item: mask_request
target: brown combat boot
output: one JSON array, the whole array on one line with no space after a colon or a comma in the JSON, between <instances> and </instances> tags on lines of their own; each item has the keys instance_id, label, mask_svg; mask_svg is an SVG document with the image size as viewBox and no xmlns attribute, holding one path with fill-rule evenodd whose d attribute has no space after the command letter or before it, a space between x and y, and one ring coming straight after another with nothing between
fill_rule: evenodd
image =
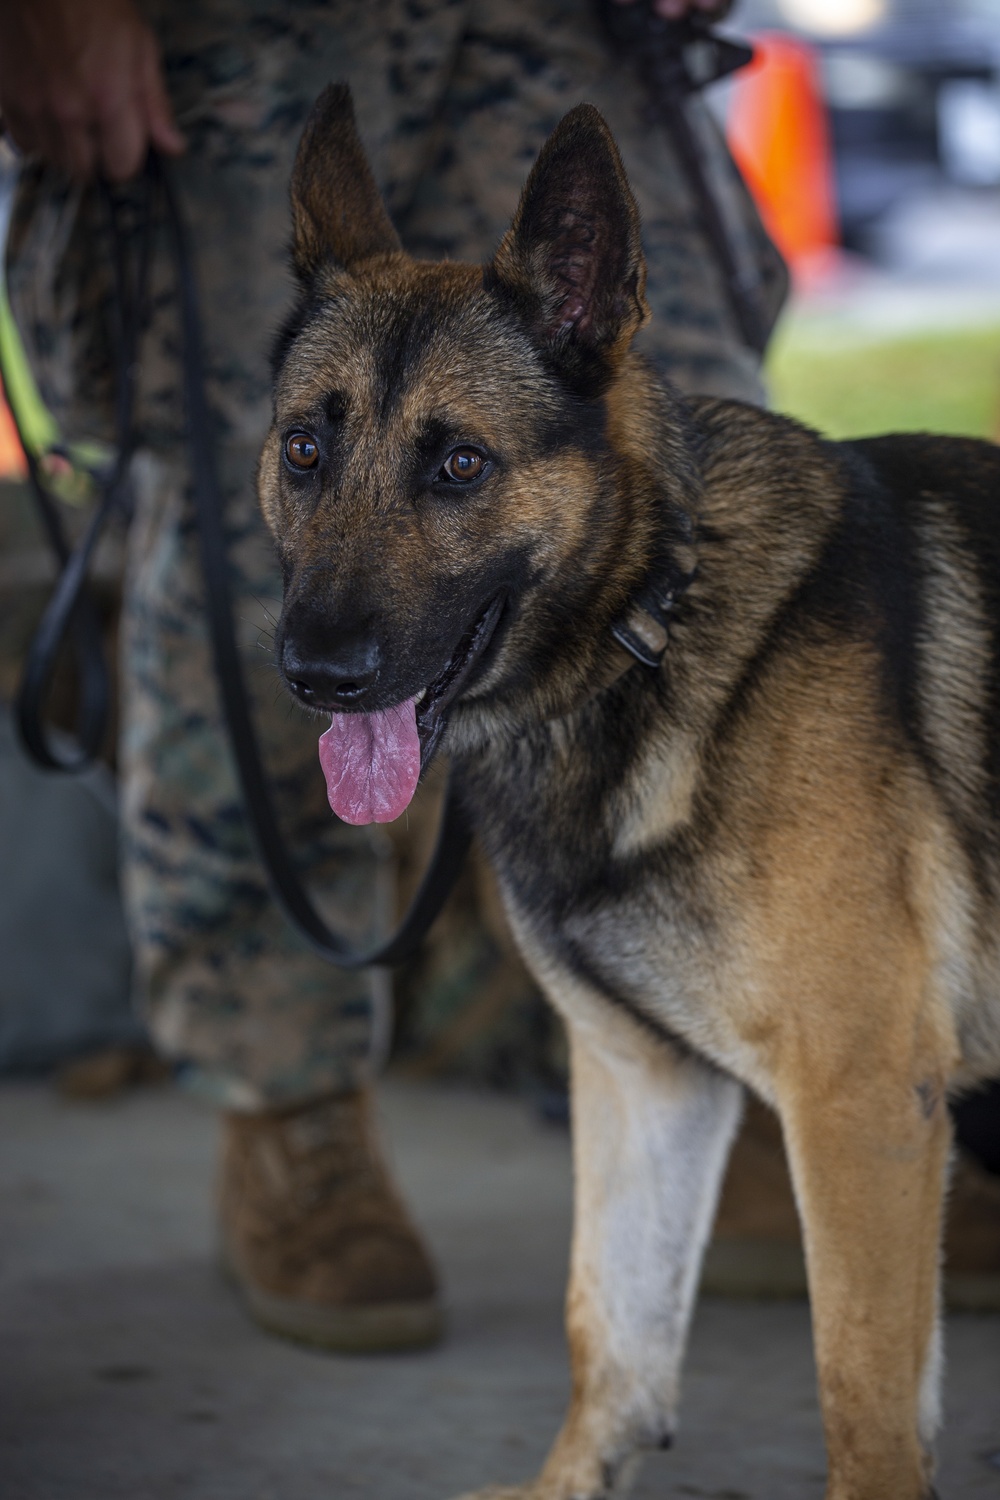
<instances>
[{"instance_id":1,"label":"brown combat boot","mask_svg":"<svg viewBox=\"0 0 1000 1500\"><path fill-rule=\"evenodd\" d=\"M252 1316L265 1328L290 1338L344 1352L389 1351L429 1346L439 1340L443 1324L434 1268L385 1167L377 1144L369 1095L361 1091L285 1110L224 1116L219 1202L224 1264L238 1283Z\"/></svg>"},{"instance_id":2,"label":"brown combat boot","mask_svg":"<svg viewBox=\"0 0 1000 1500\"><path fill-rule=\"evenodd\" d=\"M731 1157L721 1195L713 1237L705 1258L701 1288L708 1293L747 1297L781 1297L805 1295L807 1286L798 1220L778 1118L760 1102L751 1099ZM943 1257L945 1302L951 1309L1000 1311L1000 1178L985 1171L966 1152L957 1153L947 1198Z\"/></svg>"}]
</instances>

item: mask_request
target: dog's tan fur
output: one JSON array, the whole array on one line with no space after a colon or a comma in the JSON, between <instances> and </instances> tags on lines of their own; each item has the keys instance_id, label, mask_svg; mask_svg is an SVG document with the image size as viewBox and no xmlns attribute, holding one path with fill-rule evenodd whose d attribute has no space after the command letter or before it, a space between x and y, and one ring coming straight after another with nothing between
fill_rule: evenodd
<instances>
[{"instance_id":1,"label":"dog's tan fur","mask_svg":"<svg viewBox=\"0 0 1000 1500\"><path fill-rule=\"evenodd\" d=\"M1000 462L989 446L923 438L838 446L764 412L710 399L681 403L628 348L646 313L637 215L614 145L594 110L574 110L543 151L510 232L489 269L415 264L401 252L363 160L344 90L321 99L302 144L293 190L296 262L304 298L277 351L276 422L260 464L261 501L287 572L279 651L292 686L340 679L376 662L362 707L398 704L459 664L490 597L503 599L502 621L447 711L446 739L525 958L566 1020L570 1037L577 1207L567 1311L574 1393L564 1428L535 1483L482 1493L531 1500L594 1500L623 1492L640 1448L669 1442L698 1270L745 1085L773 1104L781 1118L804 1231L829 1465L828 1500L917 1500L930 1494L930 1446L937 1420L939 1231L949 1140L946 1094L1000 1068L1000 969L995 938L1000 871L994 690L1000 545L993 542ZM663 667L627 670L610 630L657 569L679 578L696 570L674 610ZM489 459L484 479L462 491L445 482L442 454L471 443ZM304 430L320 451L315 472L295 474L281 455L289 434Z\"/></svg>"}]
</instances>

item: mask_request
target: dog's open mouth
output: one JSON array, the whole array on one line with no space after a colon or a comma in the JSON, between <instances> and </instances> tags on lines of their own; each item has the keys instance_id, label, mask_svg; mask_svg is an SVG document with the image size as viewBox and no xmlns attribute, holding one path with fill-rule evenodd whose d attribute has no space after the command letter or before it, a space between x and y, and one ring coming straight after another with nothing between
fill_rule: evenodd
<instances>
[{"instance_id":1,"label":"dog's open mouth","mask_svg":"<svg viewBox=\"0 0 1000 1500\"><path fill-rule=\"evenodd\" d=\"M493 637L503 609L504 595L496 595L466 632L445 668L421 693L389 709L370 713L334 712L330 727L320 739L319 752L331 807L342 820L352 824L387 823L400 816L412 799L421 771L430 764L445 726L447 711L463 689Z\"/></svg>"},{"instance_id":2,"label":"dog's open mouth","mask_svg":"<svg viewBox=\"0 0 1000 1500\"><path fill-rule=\"evenodd\" d=\"M446 712L467 683L474 668L493 639L504 605L504 595L495 595L463 637L447 666L416 701L416 720L420 745L422 770L428 767L437 748L446 720Z\"/></svg>"}]
</instances>

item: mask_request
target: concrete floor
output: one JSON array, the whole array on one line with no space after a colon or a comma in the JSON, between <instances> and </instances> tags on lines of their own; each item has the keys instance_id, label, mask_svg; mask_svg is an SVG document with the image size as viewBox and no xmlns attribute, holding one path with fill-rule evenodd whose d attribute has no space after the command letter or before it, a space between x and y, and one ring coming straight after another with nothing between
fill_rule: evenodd
<instances>
[{"instance_id":1,"label":"concrete floor","mask_svg":"<svg viewBox=\"0 0 1000 1500\"><path fill-rule=\"evenodd\" d=\"M62 1103L43 1087L8 1084L0 1089L0 1490L3 1500L347 1500L442 1500L485 1481L514 1481L532 1474L558 1424L568 1387L560 1312L571 1210L566 1134L541 1125L517 1101L389 1084L382 1099L395 1165L443 1268L450 1314L448 1342L430 1354L343 1359L302 1350L258 1334L215 1269L209 1204L215 1129L208 1111L169 1089L147 1090L101 1106ZM805 1305L706 1302L697 1314L688 1363L681 1429L675 1451L647 1460L637 1497L696 1496L727 1500L820 1500L824 1465ZM961 1316L948 1320L947 1434L942 1443L941 1500L1000 1500L1000 1318Z\"/></svg>"}]
</instances>

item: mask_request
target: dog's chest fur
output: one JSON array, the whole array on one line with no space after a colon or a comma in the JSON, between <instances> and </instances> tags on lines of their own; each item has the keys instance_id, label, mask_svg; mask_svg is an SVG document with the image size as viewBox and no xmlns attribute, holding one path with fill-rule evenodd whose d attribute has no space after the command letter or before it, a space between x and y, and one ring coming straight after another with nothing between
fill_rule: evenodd
<instances>
[{"instance_id":1,"label":"dog's chest fur","mask_svg":"<svg viewBox=\"0 0 1000 1500\"><path fill-rule=\"evenodd\" d=\"M768 1094L768 1070L756 1056L752 1034L755 958L745 930L745 889L754 882L751 860L728 831L689 733L667 717L668 690L637 667L606 702L590 705L569 720L545 726L462 764L462 786L502 890L519 945L546 990L607 1023L608 1009L664 1040L687 1045Z\"/></svg>"}]
</instances>

